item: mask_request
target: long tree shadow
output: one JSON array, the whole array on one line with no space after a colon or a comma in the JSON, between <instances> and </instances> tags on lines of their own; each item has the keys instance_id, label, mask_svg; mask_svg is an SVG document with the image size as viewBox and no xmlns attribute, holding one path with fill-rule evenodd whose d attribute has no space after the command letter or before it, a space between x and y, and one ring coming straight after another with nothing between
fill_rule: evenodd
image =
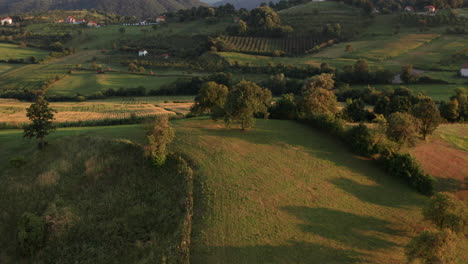
<instances>
[{"instance_id":1,"label":"long tree shadow","mask_svg":"<svg viewBox=\"0 0 468 264\"><path fill-rule=\"evenodd\" d=\"M366 216L360 216L349 213L326 208L313 208L302 206L288 206L281 209L291 214L305 222L299 226L304 232L308 232L330 239L340 242L349 246L370 250L388 248L401 246L383 238L385 235L402 235L400 231L387 227L390 223L386 221L372 217ZM370 232L373 234L365 234Z\"/></svg>"},{"instance_id":2,"label":"long tree shadow","mask_svg":"<svg viewBox=\"0 0 468 264\"><path fill-rule=\"evenodd\" d=\"M350 171L354 173L360 174L376 182L377 185L366 189L354 190L350 188L345 189L345 190L363 200L381 205L396 207L416 205L421 206L424 204L425 198L418 194L405 183L397 179L386 173L376 166L372 161L363 159L353 154L335 138L299 123L291 121L261 120L256 128L248 131L243 132L239 130L216 127L198 127L201 135L207 135L223 137L230 137L247 141L255 144L276 145L282 144L297 147L302 151L316 158L331 162L338 167L345 167ZM371 197L371 195L361 195L358 191L369 191L373 194L382 197L382 199ZM341 184L339 181L334 183L341 188ZM385 202L386 197L393 197Z\"/></svg>"},{"instance_id":3,"label":"long tree shadow","mask_svg":"<svg viewBox=\"0 0 468 264\"><path fill-rule=\"evenodd\" d=\"M231 246L209 247L201 249L194 248L191 252L191 263L198 263L202 264L209 263L237 264L250 263L254 264L273 263L294 263L298 264L323 263L331 264L346 263L353 263L362 262L367 255L351 250L338 249L317 244L293 241L288 241L287 244L278 246L266 245L242 246Z\"/></svg>"},{"instance_id":4,"label":"long tree shadow","mask_svg":"<svg viewBox=\"0 0 468 264\"><path fill-rule=\"evenodd\" d=\"M377 185L367 185L361 184L351 179L345 178L334 178L329 181L342 190L354 196L362 201L384 206L395 207L410 206L414 204L414 201L403 199L402 195L395 195L393 190L387 186L379 184Z\"/></svg>"}]
</instances>

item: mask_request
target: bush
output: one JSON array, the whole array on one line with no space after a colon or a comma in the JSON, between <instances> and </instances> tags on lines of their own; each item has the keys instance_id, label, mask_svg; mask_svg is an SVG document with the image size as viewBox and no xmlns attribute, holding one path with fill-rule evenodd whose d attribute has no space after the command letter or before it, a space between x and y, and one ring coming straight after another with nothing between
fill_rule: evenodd
<instances>
[{"instance_id":1,"label":"bush","mask_svg":"<svg viewBox=\"0 0 468 264\"><path fill-rule=\"evenodd\" d=\"M388 172L392 175L402 179L409 183L410 185L421 193L430 196L434 194L435 190L436 179L429 175L424 173L415 160L411 155L407 154L400 154L396 153L391 155L387 157L382 157L381 161L383 162L384 166Z\"/></svg>"},{"instance_id":2,"label":"bush","mask_svg":"<svg viewBox=\"0 0 468 264\"><path fill-rule=\"evenodd\" d=\"M21 252L26 255L32 255L38 250L44 246L46 237L46 228L45 222L42 218L31 213L24 213L20 219L18 223L17 237L18 241L18 245Z\"/></svg>"},{"instance_id":3,"label":"bush","mask_svg":"<svg viewBox=\"0 0 468 264\"><path fill-rule=\"evenodd\" d=\"M362 123L352 128L346 132L345 140L353 152L357 154L362 155L369 157L375 154L373 139L370 129L366 128L368 127Z\"/></svg>"},{"instance_id":4,"label":"bush","mask_svg":"<svg viewBox=\"0 0 468 264\"><path fill-rule=\"evenodd\" d=\"M23 167L27 163L25 158L23 157L16 157L11 159L10 160L10 165L15 168L19 168Z\"/></svg>"}]
</instances>

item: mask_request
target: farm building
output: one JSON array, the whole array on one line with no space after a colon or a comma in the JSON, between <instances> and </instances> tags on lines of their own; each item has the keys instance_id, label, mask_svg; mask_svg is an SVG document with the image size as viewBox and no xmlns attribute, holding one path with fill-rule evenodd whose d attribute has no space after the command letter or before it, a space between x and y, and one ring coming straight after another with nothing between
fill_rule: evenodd
<instances>
[{"instance_id":1,"label":"farm building","mask_svg":"<svg viewBox=\"0 0 468 264\"><path fill-rule=\"evenodd\" d=\"M93 21L89 21L87 24L88 27L97 27L98 26L97 22Z\"/></svg>"},{"instance_id":2,"label":"farm building","mask_svg":"<svg viewBox=\"0 0 468 264\"><path fill-rule=\"evenodd\" d=\"M81 24L86 23L85 19L78 19L78 21L77 19L75 23L77 24Z\"/></svg>"},{"instance_id":3,"label":"farm building","mask_svg":"<svg viewBox=\"0 0 468 264\"><path fill-rule=\"evenodd\" d=\"M167 54L162 54L162 57L165 59L169 59L170 55L169 57L169 54L165 53Z\"/></svg>"},{"instance_id":4,"label":"farm building","mask_svg":"<svg viewBox=\"0 0 468 264\"><path fill-rule=\"evenodd\" d=\"M156 20L157 23L161 23L166 22L166 17L164 16L158 16Z\"/></svg>"},{"instance_id":5,"label":"farm building","mask_svg":"<svg viewBox=\"0 0 468 264\"><path fill-rule=\"evenodd\" d=\"M425 6L424 8L426 12L431 13L435 13L437 9L436 8L436 7L432 5L427 5L429 6Z\"/></svg>"},{"instance_id":6,"label":"farm building","mask_svg":"<svg viewBox=\"0 0 468 264\"><path fill-rule=\"evenodd\" d=\"M70 16L68 16L65 20L66 23L73 24L77 21L76 20L74 17Z\"/></svg>"},{"instance_id":7,"label":"farm building","mask_svg":"<svg viewBox=\"0 0 468 264\"><path fill-rule=\"evenodd\" d=\"M468 78L468 63L464 63L466 64L463 64L461 68L460 73L462 77Z\"/></svg>"},{"instance_id":8,"label":"farm building","mask_svg":"<svg viewBox=\"0 0 468 264\"><path fill-rule=\"evenodd\" d=\"M415 10L413 6L406 6L404 10L407 12L414 12Z\"/></svg>"},{"instance_id":9,"label":"farm building","mask_svg":"<svg viewBox=\"0 0 468 264\"><path fill-rule=\"evenodd\" d=\"M0 23L3 27L3 25L10 25L14 22L13 21L11 17L4 17L6 18L2 18L0 21Z\"/></svg>"},{"instance_id":10,"label":"farm building","mask_svg":"<svg viewBox=\"0 0 468 264\"><path fill-rule=\"evenodd\" d=\"M148 52L147 50L140 50L138 54L141 58L141 56L145 56L149 53Z\"/></svg>"}]
</instances>

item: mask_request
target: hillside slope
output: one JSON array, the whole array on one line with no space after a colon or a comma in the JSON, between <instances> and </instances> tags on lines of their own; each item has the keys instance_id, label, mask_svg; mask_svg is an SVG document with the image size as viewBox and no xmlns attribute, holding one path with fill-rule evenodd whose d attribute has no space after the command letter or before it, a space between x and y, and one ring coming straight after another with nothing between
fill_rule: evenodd
<instances>
[{"instance_id":1,"label":"hillside slope","mask_svg":"<svg viewBox=\"0 0 468 264\"><path fill-rule=\"evenodd\" d=\"M225 128L223 123L204 120L182 120L173 122L176 130L175 150L192 159L198 188L196 195L191 257L192 263L369 263L405 263L404 247L421 223L420 209L428 200L374 166L369 162L354 156L332 138L300 124L291 121L257 120L257 128L245 132Z\"/></svg>"},{"instance_id":2,"label":"hillside slope","mask_svg":"<svg viewBox=\"0 0 468 264\"><path fill-rule=\"evenodd\" d=\"M256 7L260 6L261 3L265 2L269 3L270 2L276 3L280 1L278 0L273 0L269 1L261 0L223 0L213 4L214 6L218 6L223 5L228 3L233 4L236 8L237 9L241 8L252 9Z\"/></svg>"},{"instance_id":3,"label":"hillside slope","mask_svg":"<svg viewBox=\"0 0 468 264\"><path fill-rule=\"evenodd\" d=\"M197 6L203 4L197 0L0 0L0 14L13 14L27 12L32 12L54 10L58 9L65 10L95 9L123 15L143 17L149 17L169 11Z\"/></svg>"}]
</instances>

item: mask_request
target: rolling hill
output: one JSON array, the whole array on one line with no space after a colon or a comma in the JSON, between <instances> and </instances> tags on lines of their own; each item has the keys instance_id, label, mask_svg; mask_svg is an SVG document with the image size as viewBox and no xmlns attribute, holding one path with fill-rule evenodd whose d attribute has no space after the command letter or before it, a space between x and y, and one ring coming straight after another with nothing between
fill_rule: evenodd
<instances>
[{"instance_id":1,"label":"rolling hill","mask_svg":"<svg viewBox=\"0 0 468 264\"><path fill-rule=\"evenodd\" d=\"M252 9L259 6L263 2L273 2L275 3L280 1L278 0L267 1L261 0L223 0L213 4L214 6L218 6L223 5L228 3L233 4L236 8L237 9L241 8Z\"/></svg>"},{"instance_id":2,"label":"rolling hill","mask_svg":"<svg viewBox=\"0 0 468 264\"><path fill-rule=\"evenodd\" d=\"M60 9L67 10L89 9L93 8L99 10L125 15L143 17L153 16L159 14L169 11L202 5L201 1L195 0L135 0L131 1L127 0L58 0L0 0L0 14L12 14L35 11L44 11Z\"/></svg>"}]
</instances>

